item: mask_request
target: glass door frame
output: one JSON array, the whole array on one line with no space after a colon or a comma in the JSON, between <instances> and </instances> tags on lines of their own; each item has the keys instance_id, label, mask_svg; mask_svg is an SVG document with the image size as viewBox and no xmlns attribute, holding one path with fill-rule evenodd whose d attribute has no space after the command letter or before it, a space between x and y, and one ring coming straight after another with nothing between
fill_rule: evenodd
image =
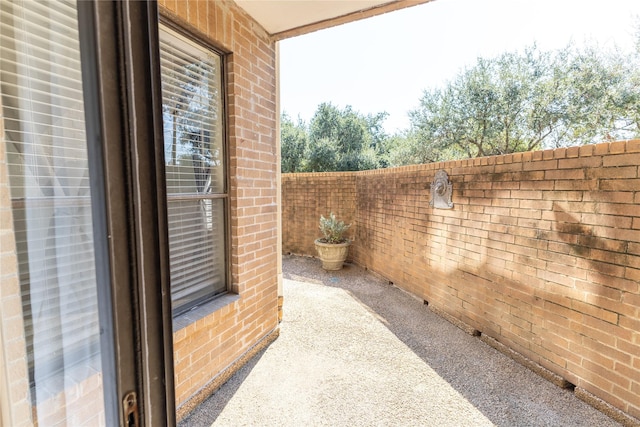
<instances>
[{"instance_id":1,"label":"glass door frame","mask_svg":"<svg viewBox=\"0 0 640 427\"><path fill-rule=\"evenodd\" d=\"M118 1L99 1L89 2L78 0L78 9L90 176L92 195L99 311L100 315L105 405L107 424L124 426L134 419L137 425L154 426L175 426L175 411L167 224L162 144L162 121L157 4L153 1L122 2ZM137 410L134 416L128 415L124 399L134 393Z\"/></svg>"}]
</instances>

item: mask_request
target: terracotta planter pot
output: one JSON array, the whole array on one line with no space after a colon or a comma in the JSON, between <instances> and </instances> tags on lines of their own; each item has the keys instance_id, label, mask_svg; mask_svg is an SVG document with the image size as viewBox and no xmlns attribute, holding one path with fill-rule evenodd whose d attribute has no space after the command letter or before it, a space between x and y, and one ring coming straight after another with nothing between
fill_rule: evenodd
<instances>
[{"instance_id":1,"label":"terracotta planter pot","mask_svg":"<svg viewBox=\"0 0 640 427\"><path fill-rule=\"evenodd\" d=\"M322 262L323 269L332 271L341 269L345 260L347 258L350 241L343 243L336 244L328 243L324 243L317 239L314 243L319 256Z\"/></svg>"}]
</instances>

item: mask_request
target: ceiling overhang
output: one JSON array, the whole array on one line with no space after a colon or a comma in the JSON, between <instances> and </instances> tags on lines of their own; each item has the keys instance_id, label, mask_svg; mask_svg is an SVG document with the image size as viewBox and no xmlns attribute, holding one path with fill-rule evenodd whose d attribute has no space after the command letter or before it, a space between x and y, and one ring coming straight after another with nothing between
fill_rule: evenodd
<instances>
[{"instance_id":1,"label":"ceiling overhang","mask_svg":"<svg viewBox=\"0 0 640 427\"><path fill-rule=\"evenodd\" d=\"M431 0L235 0L235 2L263 27L274 39L279 40L300 35L365 18L416 5L425 3Z\"/></svg>"}]
</instances>

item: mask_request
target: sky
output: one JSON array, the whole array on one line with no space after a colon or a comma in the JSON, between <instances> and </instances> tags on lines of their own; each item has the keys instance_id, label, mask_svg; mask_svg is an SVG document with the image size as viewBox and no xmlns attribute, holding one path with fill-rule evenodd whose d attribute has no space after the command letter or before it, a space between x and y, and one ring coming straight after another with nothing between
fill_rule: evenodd
<instances>
[{"instance_id":1,"label":"sky","mask_svg":"<svg viewBox=\"0 0 640 427\"><path fill-rule=\"evenodd\" d=\"M443 86L465 67L474 65L478 57L491 58L507 51L521 51L535 42L543 51L563 48L571 41L579 45L589 43L626 52L633 49L636 29L640 26L640 0L436 0L429 3L285 40L280 43L280 74L281 108L294 119L300 118L308 123L321 102L330 102L342 109L349 104L363 115L386 111L389 115L384 124L387 134L408 128L409 122L407 113L417 107L424 90Z\"/></svg>"}]
</instances>

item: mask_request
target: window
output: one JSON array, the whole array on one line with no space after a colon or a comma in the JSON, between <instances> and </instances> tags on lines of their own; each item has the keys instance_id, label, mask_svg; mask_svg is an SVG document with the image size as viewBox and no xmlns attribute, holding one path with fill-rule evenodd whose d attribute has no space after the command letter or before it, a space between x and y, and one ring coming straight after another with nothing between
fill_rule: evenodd
<instances>
[{"instance_id":1,"label":"window","mask_svg":"<svg viewBox=\"0 0 640 427\"><path fill-rule=\"evenodd\" d=\"M160 26L160 45L163 109L163 124L169 236L171 292L174 316L212 297L223 293L227 290L226 231L226 216L228 199L225 168L224 113L222 82L222 59L220 55L186 38L165 26Z\"/></svg>"}]
</instances>

